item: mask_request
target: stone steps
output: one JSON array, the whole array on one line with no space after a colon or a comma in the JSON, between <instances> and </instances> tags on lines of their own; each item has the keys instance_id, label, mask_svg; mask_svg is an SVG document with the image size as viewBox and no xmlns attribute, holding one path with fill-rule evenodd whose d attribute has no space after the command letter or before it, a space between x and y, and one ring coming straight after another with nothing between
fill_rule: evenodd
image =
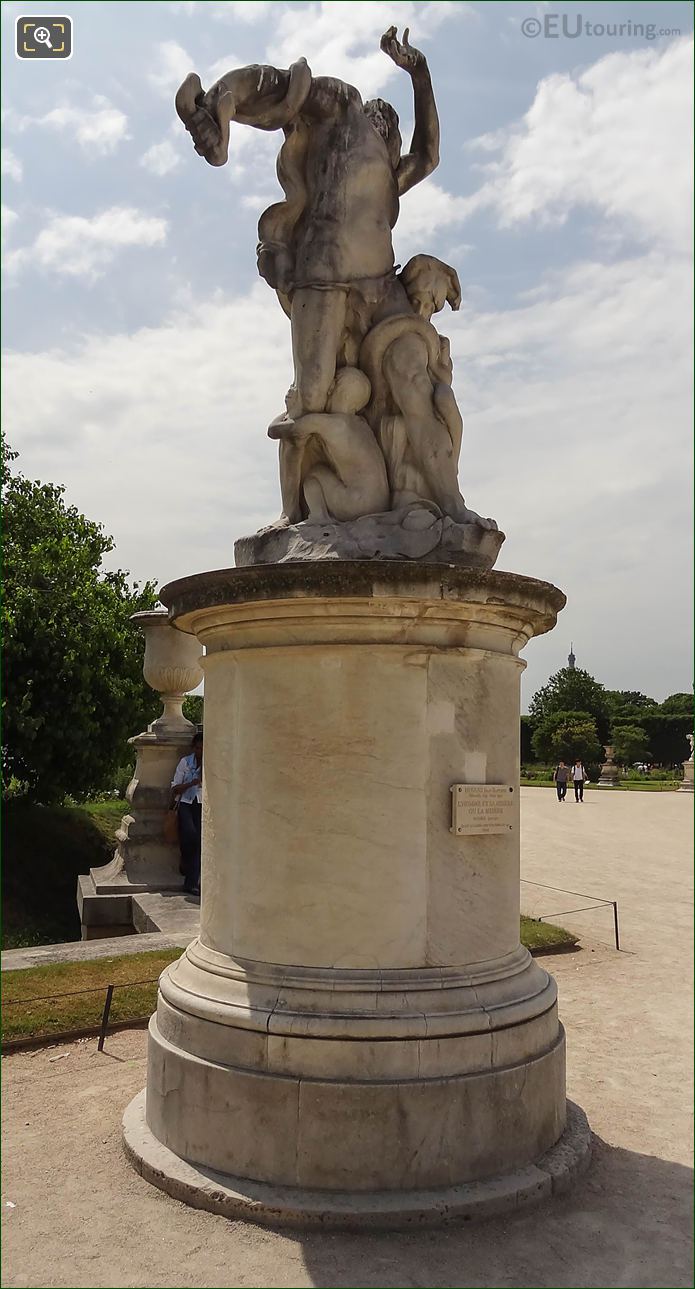
<instances>
[{"instance_id":1,"label":"stone steps","mask_svg":"<svg viewBox=\"0 0 695 1289\"><path fill-rule=\"evenodd\" d=\"M132 919L135 930L141 934L156 932L181 936L188 936L191 940L198 934L200 918L200 899L182 892L171 891L167 892L146 892L132 895Z\"/></svg>"}]
</instances>

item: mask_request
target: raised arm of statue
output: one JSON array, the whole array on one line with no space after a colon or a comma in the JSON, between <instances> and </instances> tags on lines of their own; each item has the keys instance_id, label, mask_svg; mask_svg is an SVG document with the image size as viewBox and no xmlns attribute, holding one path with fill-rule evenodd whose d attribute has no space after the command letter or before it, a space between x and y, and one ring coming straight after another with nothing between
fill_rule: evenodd
<instances>
[{"instance_id":1,"label":"raised arm of statue","mask_svg":"<svg viewBox=\"0 0 695 1289\"><path fill-rule=\"evenodd\" d=\"M409 153L402 156L397 169L398 193L402 195L435 170L439 163L439 144L440 136L439 121L428 66L424 55L408 43L409 30L405 29L402 43L398 41L396 28L392 27L381 37L380 46L397 66L408 72L413 84L415 124Z\"/></svg>"},{"instance_id":2,"label":"raised arm of statue","mask_svg":"<svg viewBox=\"0 0 695 1289\"><path fill-rule=\"evenodd\" d=\"M252 65L229 71L208 90L204 92L199 76L190 72L180 87L175 100L177 113L192 137L196 150L211 166L225 165L228 155L230 125L232 121L269 131L283 128L289 124L301 108L311 88L312 76L305 59L300 59L287 70L261 65Z\"/></svg>"}]
</instances>

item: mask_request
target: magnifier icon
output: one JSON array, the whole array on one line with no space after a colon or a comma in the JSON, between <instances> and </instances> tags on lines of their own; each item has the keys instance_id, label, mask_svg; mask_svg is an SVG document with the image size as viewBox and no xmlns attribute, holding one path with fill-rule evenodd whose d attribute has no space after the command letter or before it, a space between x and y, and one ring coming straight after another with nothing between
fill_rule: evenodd
<instances>
[{"instance_id":1,"label":"magnifier icon","mask_svg":"<svg viewBox=\"0 0 695 1289\"><path fill-rule=\"evenodd\" d=\"M36 28L34 35L34 42L42 44L52 50L53 48L50 37L50 31L45 27L41 26Z\"/></svg>"}]
</instances>

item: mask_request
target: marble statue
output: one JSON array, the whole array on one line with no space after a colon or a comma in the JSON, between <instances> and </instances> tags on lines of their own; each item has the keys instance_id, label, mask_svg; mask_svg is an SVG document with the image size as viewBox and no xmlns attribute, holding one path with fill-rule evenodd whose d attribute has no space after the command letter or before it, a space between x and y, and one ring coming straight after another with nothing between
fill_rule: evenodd
<instances>
[{"instance_id":1,"label":"marble statue","mask_svg":"<svg viewBox=\"0 0 695 1289\"><path fill-rule=\"evenodd\" d=\"M453 392L449 341L435 329L431 318L447 304L458 310L462 293L456 271L431 255L416 254L399 273L391 240L401 197L436 168L439 160L439 122L426 58L392 27L381 38L381 49L412 78L415 126L409 153L403 153L397 112L380 98L364 103L356 88L332 77L314 77L304 58L286 70L256 65L231 70L205 92L196 73L189 74L176 95L176 108L200 155L214 167L226 163L232 122L284 133L276 169L285 198L260 215L257 254L259 273L273 289L290 320L294 374L284 412L273 420L267 433L278 441L282 514L274 524L236 545L237 562L258 563L300 558L426 558L491 568L504 538L495 522L468 509L459 489L458 467L463 425Z\"/></svg>"}]
</instances>

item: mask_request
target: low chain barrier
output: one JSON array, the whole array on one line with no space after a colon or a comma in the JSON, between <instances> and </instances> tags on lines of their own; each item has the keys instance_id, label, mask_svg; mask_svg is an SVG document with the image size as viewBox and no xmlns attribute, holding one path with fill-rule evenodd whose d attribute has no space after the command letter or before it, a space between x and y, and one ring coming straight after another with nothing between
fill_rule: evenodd
<instances>
[{"instance_id":1,"label":"low chain barrier","mask_svg":"<svg viewBox=\"0 0 695 1289\"><path fill-rule=\"evenodd\" d=\"M2 1046L3 1052L27 1046L44 1044L48 1041L67 1041L81 1037L87 1037L98 1034L97 1050L102 1052L109 1027L110 1011L115 990L159 983L159 976L132 981L126 981L76 990L62 992L58 994L12 999L3 999L3 1008L47 1002L52 1002L75 996L105 992L105 999L99 1026L91 1026L52 1033L46 1033L3 1041ZM112 1023L112 1029L136 1026L149 1020L149 1015L129 1019L122 1022Z\"/></svg>"},{"instance_id":2,"label":"low chain barrier","mask_svg":"<svg viewBox=\"0 0 695 1289\"><path fill-rule=\"evenodd\" d=\"M114 990L158 983L159 976L139 980L114 983L78 990L66 991L56 995L33 996L19 999L3 999L4 1008L54 1001L68 997L105 992L101 1021L98 1027L93 1026L8 1040L2 1044L3 1050L7 1051L48 1041L67 1041L80 1037L86 1037L98 1034L97 1050L102 1052L107 1035ZM539 923L602 907L612 907L615 949L620 952L620 938L618 904L616 900L608 900L521 878L521 884L593 901L589 904L550 912L535 916L529 914L531 920ZM143 1016L112 1024L112 1028L124 1028L145 1023L150 1016Z\"/></svg>"},{"instance_id":3,"label":"low chain barrier","mask_svg":"<svg viewBox=\"0 0 695 1289\"><path fill-rule=\"evenodd\" d=\"M574 913L589 911L603 907L611 907L613 912L613 932L616 951L620 951L620 935L618 905L617 900L608 900L583 893L574 892L565 888L559 888L527 879L520 879L522 885L532 886L591 901L591 904L544 913L537 916L529 915L532 921L541 922L552 921L556 918L569 916Z\"/></svg>"}]
</instances>

